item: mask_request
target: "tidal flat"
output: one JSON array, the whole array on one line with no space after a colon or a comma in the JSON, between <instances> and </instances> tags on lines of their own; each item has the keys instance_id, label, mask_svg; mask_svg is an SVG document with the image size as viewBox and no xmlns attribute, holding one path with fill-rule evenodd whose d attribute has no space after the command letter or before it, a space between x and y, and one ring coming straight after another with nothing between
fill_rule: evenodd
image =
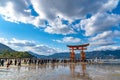
<instances>
[{"instance_id":1,"label":"tidal flat","mask_svg":"<svg viewBox=\"0 0 120 80\"><path fill-rule=\"evenodd\" d=\"M120 64L108 63L110 64L92 64L76 63L47 63L49 64L37 65L31 65L15 67L4 68L0 68L0 80L120 80Z\"/></svg>"}]
</instances>

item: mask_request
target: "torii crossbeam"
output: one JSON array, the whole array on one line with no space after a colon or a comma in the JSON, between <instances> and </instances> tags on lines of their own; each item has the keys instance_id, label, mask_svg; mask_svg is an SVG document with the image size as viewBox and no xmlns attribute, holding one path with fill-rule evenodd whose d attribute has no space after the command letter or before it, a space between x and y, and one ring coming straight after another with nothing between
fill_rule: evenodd
<instances>
[{"instance_id":1,"label":"torii crossbeam","mask_svg":"<svg viewBox=\"0 0 120 80\"><path fill-rule=\"evenodd\" d=\"M68 48L69 46L70 52L70 60L75 60L75 54L74 50L81 50L81 54L80 52L81 56L81 60L84 61L86 57L85 54L84 50L88 50L87 49L86 47L90 45L88 44L84 44L82 45L67 45Z\"/></svg>"}]
</instances>

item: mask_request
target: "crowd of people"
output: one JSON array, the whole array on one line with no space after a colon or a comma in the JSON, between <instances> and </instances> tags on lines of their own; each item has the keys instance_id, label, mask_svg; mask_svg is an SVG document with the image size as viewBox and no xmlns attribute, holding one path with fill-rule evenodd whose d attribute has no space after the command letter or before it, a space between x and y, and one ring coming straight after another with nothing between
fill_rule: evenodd
<instances>
[{"instance_id":1,"label":"crowd of people","mask_svg":"<svg viewBox=\"0 0 120 80\"><path fill-rule=\"evenodd\" d=\"M29 64L27 65L36 64L34 65L38 64L37 65L41 64L42 66L42 64L51 63L64 63L73 62L77 63L75 62L80 62L79 58L78 60L72 60L62 59L64 60L60 59L43 59L29 58L25 58L23 59L0 59L0 66L6 66L8 68L10 65L21 66L21 64Z\"/></svg>"},{"instance_id":2,"label":"crowd of people","mask_svg":"<svg viewBox=\"0 0 120 80\"><path fill-rule=\"evenodd\" d=\"M3 67L6 66L6 67L9 67L10 65L18 65L18 66L21 66L21 59L0 59L0 66L1 66ZM13 62L13 61L15 61ZM13 64L14 63L14 64Z\"/></svg>"}]
</instances>

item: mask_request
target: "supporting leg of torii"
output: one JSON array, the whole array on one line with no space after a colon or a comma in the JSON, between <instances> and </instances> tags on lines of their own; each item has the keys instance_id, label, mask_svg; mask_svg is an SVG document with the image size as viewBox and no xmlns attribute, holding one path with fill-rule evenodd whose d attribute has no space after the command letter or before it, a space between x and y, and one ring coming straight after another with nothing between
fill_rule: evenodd
<instances>
[{"instance_id":1,"label":"supporting leg of torii","mask_svg":"<svg viewBox=\"0 0 120 80\"><path fill-rule=\"evenodd\" d=\"M85 53L84 50L88 49L83 47L80 49L82 49L81 54L81 61L83 61L83 63L86 59Z\"/></svg>"},{"instance_id":2,"label":"supporting leg of torii","mask_svg":"<svg viewBox=\"0 0 120 80\"><path fill-rule=\"evenodd\" d=\"M85 57L85 53L82 49L81 54L81 61L85 61L86 55Z\"/></svg>"},{"instance_id":3,"label":"supporting leg of torii","mask_svg":"<svg viewBox=\"0 0 120 80\"><path fill-rule=\"evenodd\" d=\"M70 54L70 60L73 61L75 60L75 56L74 49L72 47Z\"/></svg>"}]
</instances>

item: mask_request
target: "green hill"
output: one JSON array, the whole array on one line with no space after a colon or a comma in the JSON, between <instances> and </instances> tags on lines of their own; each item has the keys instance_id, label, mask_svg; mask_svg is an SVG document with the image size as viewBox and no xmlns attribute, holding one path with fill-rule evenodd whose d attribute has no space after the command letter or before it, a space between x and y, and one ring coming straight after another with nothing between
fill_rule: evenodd
<instances>
[{"instance_id":1,"label":"green hill","mask_svg":"<svg viewBox=\"0 0 120 80\"><path fill-rule=\"evenodd\" d=\"M0 58L30 58L35 57L33 56L27 52L20 52L16 51L12 52L8 51L4 51L1 55L0 53Z\"/></svg>"},{"instance_id":2,"label":"green hill","mask_svg":"<svg viewBox=\"0 0 120 80\"><path fill-rule=\"evenodd\" d=\"M16 51L5 45L0 43L0 58L30 58L35 57L27 52L24 52Z\"/></svg>"}]
</instances>

